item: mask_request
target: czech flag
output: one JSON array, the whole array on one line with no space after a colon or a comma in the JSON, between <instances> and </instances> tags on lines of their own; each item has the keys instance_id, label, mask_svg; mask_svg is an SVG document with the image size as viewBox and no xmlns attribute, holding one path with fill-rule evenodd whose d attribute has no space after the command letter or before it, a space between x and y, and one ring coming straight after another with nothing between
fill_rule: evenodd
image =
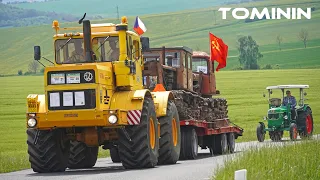
<instances>
[{"instance_id":1,"label":"czech flag","mask_svg":"<svg viewBox=\"0 0 320 180\"><path fill-rule=\"evenodd\" d=\"M145 32L146 32L147 29L144 24L137 15L134 26L134 28L133 28L139 36L140 35L141 35Z\"/></svg>"}]
</instances>

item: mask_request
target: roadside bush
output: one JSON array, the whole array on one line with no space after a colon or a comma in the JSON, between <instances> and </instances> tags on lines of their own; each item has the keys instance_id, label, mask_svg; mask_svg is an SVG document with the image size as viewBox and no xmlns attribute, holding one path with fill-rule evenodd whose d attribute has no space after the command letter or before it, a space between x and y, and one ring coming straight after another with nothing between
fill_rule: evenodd
<instances>
[{"instance_id":1,"label":"roadside bush","mask_svg":"<svg viewBox=\"0 0 320 180\"><path fill-rule=\"evenodd\" d=\"M23 75L23 71L22 70L18 70L18 74L19 76Z\"/></svg>"},{"instance_id":2,"label":"roadside bush","mask_svg":"<svg viewBox=\"0 0 320 180\"><path fill-rule=\"evenodd\" d=\"M243 67L241 66L239 66L234 68L231 70L235 70L235 71L239 70L243 70Z\"/></svg>"},{"instance_id":3,"label":"roadside bush","mask_svg":"<svg viewBox=\"0 0 320 180\"><path fill-rule=\"evenodd\" d=\"M261 69L273 69L272 65L268 64L266 65Z\"/></svg>"},{"instance_id":4,"label":"roadside bush","mask_svg":"<svg viewBox=\"0 0 320 180\"><path fill-rule=\"evenodd\" d=\"M29 72L25 72L24 75L30 75L34 73L27 71Z\"/></svg>"}]
</instances>

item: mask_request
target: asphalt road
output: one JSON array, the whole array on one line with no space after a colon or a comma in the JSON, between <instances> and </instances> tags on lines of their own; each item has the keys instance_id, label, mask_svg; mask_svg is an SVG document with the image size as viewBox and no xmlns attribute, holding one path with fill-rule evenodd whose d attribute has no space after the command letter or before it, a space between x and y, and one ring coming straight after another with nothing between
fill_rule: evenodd
<instances>
[{"instance_id":1,"label":"asphalt road","mask_svg":"<svg viewBox=\"0 0 320 180\"><path fill-rule=\"evenodd\" d=\"M94 167L90 169L66 170L66 172L60 173L47 173L45 174L35 173L30 169L10 173L0 174L0 179L11 180L53 180L57 179L62 180L74 179L103 180L170 180L207 180L212 177L214 169L223 165L225 159L240 155L242 152L254 147L259 147L267 145L278 145L291 144L292 142L286 140L282 142L273 142L267 141L263 143L253 142L236 143L236 152L230 155L210 156L209 151L207 150L199 150L199 157L195 160L178 161L177 164L173 165L158 166L150 169L132 170L127 170L122 167L121 163L112 163L111 158L105 158L99 159Z\"/></svg>"}]
</instances>

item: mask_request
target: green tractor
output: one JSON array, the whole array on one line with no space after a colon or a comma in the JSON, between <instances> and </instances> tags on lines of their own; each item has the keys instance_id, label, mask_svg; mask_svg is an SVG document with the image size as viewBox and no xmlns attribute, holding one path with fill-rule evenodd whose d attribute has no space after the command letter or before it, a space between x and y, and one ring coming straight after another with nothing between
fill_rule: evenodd
<instances>
[{"instance_id":1,"label":"green tractor","mask_svg":"<svg viewBox=\"0 0 320 180\"><path fill-rule=\"evenodd\" d=\"M267 127L263 122L259 122L256 132L258 141L262 143L265 139L265 135L268 130L271 141L279 141L282 139L284 131L289 131L291 141L292 140L296 140L299 134L300 137L303 138L311 137L313 132L313 119L311 107L307 104L305 104L305 99L304 97L308 94L303 90L310 87L308 85L280 85L276 86L268 86L267 88L269 96L268 95L269 109L267 113L267 117L263 117L267 122ZM300 98L296 100L291 94L290 89L299 89ZM282 94L282 99L278 98L272 98L273 90L280 90L283 92L278 94L280 97Z\"/></svg>"}]
</instances>

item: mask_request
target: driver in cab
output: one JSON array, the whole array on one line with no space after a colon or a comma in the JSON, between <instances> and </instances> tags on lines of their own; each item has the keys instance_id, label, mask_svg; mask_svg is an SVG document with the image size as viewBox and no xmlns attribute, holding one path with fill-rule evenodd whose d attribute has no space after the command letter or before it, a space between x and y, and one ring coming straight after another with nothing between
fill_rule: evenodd
<instances>
[{"instance_id":1,"label":"driver in cab","mask_svg":"<svg viewBox=\"0 0 320 180\"><path fill-rule=\"evenodd\" d=\"M71 61L71 63L80 62L84 60L85 59L84 55L84 51L82 47L82 42L80 41L75 41L74 44L75 49L72 53L70 59L69 57L69 61Z\"/></svg>"},{"instance_id":2,"label":"driver in cab","mask_svg":"<svg viewBox=\"0 0 320 180\"><path fill-rule=\"evenodd\" d=\"M283 98L283 105L286 106L290 103L291 107L289 108L291 108L292 118L295 118L296 114L295 113L295 106L297 105L295 97L291 95L291 94L290 90L287 90L286 93L287 96Z\"/></svg>"}]
</instances>

